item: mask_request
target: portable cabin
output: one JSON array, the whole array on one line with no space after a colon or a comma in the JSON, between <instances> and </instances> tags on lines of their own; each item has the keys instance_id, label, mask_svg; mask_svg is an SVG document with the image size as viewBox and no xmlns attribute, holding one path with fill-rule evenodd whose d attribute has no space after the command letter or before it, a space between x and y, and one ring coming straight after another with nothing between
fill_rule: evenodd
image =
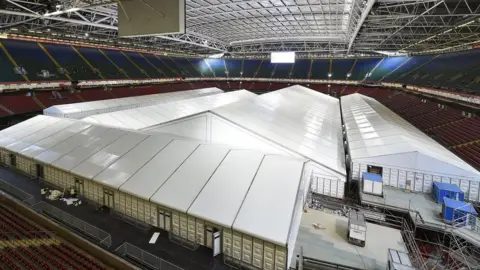
<instances>
[{"instance_id":1,"label":"portable cabin","mask_svg":"<svg viewBox=\"0 0 480 270\"><path fill-rule=\"evenodd\" d=\"M372 173L364 172L362 177L363 179L363 192L375 195L379 195L380 197L383 193L383 184L382 177L381 175Z\"/></svg>"},{"instance_id":2,"label":"portable cabin","mask_svg":"<svg viewBox=\"0 0 480 270\"><path fill-rule=\"evenodd\" d=\"M396 250L390 249L388 251L388 263L387 270L412 270L416 269L413 265L408 254L408 253Z\"/></svg>"},{"instance_id":3,"label":"portable cabin","mask_svg":"<svg viewBox=\"0 0 480 270\"><path fill-rule=\"evenodd\" d=\"M365 220L364 214L360 212L352 211L349 216L349 220L347 237L349 242L356 245L364 247L366 242L366 236L367 228Z\"/></svg>"},{"instance_id":4,"label":"portable cabin","mask_svg":"<svg viewBox=\"0 0 480 270\"><path fill-rule=\"evenodd\" d=\"M460 201L464 201L464 194L462 190L457 186L453 184L444 183L438 182L434 182L433 187L433 196L434 200L438 203L443 203L443 199L444 197L455 200Z\"/></svg>"},{"instance_id":5,"label":"portable cabin","mask_svg":"<svg viewBox=\"0 0 480 270\"><path fill-rule=\"evenodd\" d=\"M453 223L457 226L462 226L469 225L475 221L477 214L473 206L469 203L464 202L451 199L445 197L443 200L442 211L442 215L444 222L451 224Z\"/></svg>"}]
</instances>

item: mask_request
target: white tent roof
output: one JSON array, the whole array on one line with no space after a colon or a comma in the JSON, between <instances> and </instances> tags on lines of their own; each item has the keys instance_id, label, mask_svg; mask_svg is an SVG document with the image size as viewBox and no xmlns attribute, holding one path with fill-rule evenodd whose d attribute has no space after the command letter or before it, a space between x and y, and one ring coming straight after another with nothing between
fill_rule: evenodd
<instances>
[{"instance_id":1,"label":"white tent roof","mask_svg":"<svg viewBox=\"0 0 480 270\"><path fill-rule=\"evenodd\" d=\"M163 186L151 197L151 201L156 203L181 212L186 213L188 209L218 167L219 165L228 153L229 149L225 147L218 146L200 145L189 157L175 172Z\"/></svg>"},{"instance_id":2,"label":"white tent roof","mask_svg":"<svg viewBox=\"0 0 480 270\"><path fill-rule=\"evenodd\" d=\"M480 173L475 169L434 140L429 137L402 118L374 99L360 94L352 94L341 98L344 122L346 128L349 150L352 161L363 162L410 169L419 171L478 179L480 182Z\"/></svg>"},{"instance_id":3,"label":"white tent roof","mask_svg":"<svg viewBox=\"0 0 480 270\"><path fill-rule=\"evenodd\" d=\"M217 88L203 88L205 89L192 90L176 92L147 95L122 98L103 100L77 103L52 106L44 110L44 114L47 115L71 118L82 118L93 114L104 113L139 107L185 99L209 95L223 93L223 91Z\"/></svg>"},{"instance_id":4,"label":"white tent roof","mask_svg":"<svg viewBox=\"0 0 480 270\"><path fill-rule=\"evenodd\" d=\"M147 135L132 131L128 131L88 124L80 121L43 116L38 116L0 132L0 138L8 138L16 134L25 148L12 152L21 153L28 153L34 160L53 164L63 170L125 192L180 211L229 227L235 223L235 229L278 244L285 245L300 180L303 173L304 160L274 155L267 155L253 151L232 149L225 146L209 145L165 135ZM31 139L32 130L39 130L35 125L42 123L51 123L48 128L58 131L53 137L49 132L38 132L38 137ZM0 146L3 150L9 147Z\"/></svg>"},{"instance_id":5,"label":"white tent roof","mask_svg":"<svg viewBox=\"0 0 480 270\"><path fill-rule=\"evenodd\" d=\"M170 121L203 112L241 100L248 99L256 96L255 94L245 90L239 90L230 92L193 98L149 106L120 111L95 115L81 119L84 121L92 123L123 128L138 130L144 129Z\"/></svg>"},{"instance_id":6,"label":"white tent roof","mask_svg":"<svg viewBox=\"0 0 480 270\"><path fill-rule=\"evenodd\" d=\"M258 152L247 150L231 150L222 163L222 166L217 169L194 202L189 208L188 213L201 219L227 227L231 227L240 208L250 186L262 162L264 155Z\"/></svg>"},{"instance_id":7,"label":"white tent roof","mask_svg":"<svg viewBox=\"0 0 480 270\"><path fill-rule=\"evenodd\" d=\"M238 102L212 110L213 113L255 133L291 151L301 155L344 176L346 172L339 100L329 96L301 86L293 86L261 95L256 98Z\"/></svg>"},{"instance_id":8,"label":"white tent roof","mask_svg":"<svg viewBox=\"0 0 480 270\"><path fill-rule=\"evenodd\" d=\"M297 193L291 191L298 191L301 179L301 175L303 170L303 163L297 159L280 156L266 156L263 161L248 192L233 225L233 229L283 246L287 244L292 217L294 213L295 203L297 199Z\"/></svg>"}]
</instances>

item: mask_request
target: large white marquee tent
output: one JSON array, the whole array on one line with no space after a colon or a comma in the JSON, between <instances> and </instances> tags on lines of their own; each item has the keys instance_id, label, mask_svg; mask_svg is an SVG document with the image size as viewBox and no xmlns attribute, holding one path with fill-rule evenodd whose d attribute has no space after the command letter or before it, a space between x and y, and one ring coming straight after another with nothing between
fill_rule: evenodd
<instances>
[{"instance_id":1,"label":"large white marquee tent","mask_svg":"<svg viewBox=\"0 0 480 270\"><path fill-rule=\"evenodd\" d=\"M192 98L223 93L223 91L217 88L206 88L202 89L165 93L139 96L103 100L75 103L51 106L43 111L44 115L77 119L85 118L91 115L99 114L147 106L151 105Z\"/></svg>"},{"instance_id":2,"label":"large white marquee tent","mask_svg":"<svg viewBox=\"0 0 480 270\"><path fill-rule=\"evenodd\" d=\"M334 197L343 198L346 175L343 140L339 100L298 85L290 87L225 105L211 110L202 114L197 114L172 121L167 124L144 129L144 131L166 133L212 143L228 145L243 149L254 149L267 153L278 154L303 158L309 160L306 169L313 178L312 187L315 192Z\"/></svg>"},{"instance_id":3,"label":"large white marquee tent","mask_svg":"<svg viewBox=\"0 0 480 270\"><path fill-rule=\"evenodd\" d=\"M169 231L173 239L178 238L196 245L203 245L213 249L214 254L223 253L226 259L236 263L267 269L287 269L291 262L297 233L310 177L304 170L305 160L224 146L212 145L190 140L180 139L173 136L156 134L152 135L95 125L77 120L44 116L37 116L0 132L0 162L16 168L28 174L44 178L47 183L63 188L75 186L81 195L95 203L108 206L118 213Z\"/></svg>"},{"instance_id":4,"label":"large white marquee tent","mask_svg":"<svg viewBox=\"0 0 480 270\"><path fill-rule=\"evenodd\" d=\"M478 201L479 191L480 173L468 164L386 107L374 99L360 94L352 94L341 98L343 117L346 132L350 166L352 179L359 180L363 172L367 172L370 165L381 169L384 185L388 185L420 192L431 192L433 181L451 183L460 187L465 192L467 200Z\"/></svg>"}]
</instances>

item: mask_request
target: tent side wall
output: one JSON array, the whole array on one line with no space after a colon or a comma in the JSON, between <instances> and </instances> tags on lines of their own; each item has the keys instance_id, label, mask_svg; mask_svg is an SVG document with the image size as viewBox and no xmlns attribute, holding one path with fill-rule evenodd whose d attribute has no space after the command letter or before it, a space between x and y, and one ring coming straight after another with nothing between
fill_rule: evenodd
<instances>
[{"instance_id":1,"label":"tent side wall","mask_svg":"<svg viewBox=\"0 0 480 270\"><path fill-rule=\"evenodd\" d=\"M361 177L364 172L368 172L368 166L376 166L382 168L382 173L383 185L385 185L417 192L431 193L433 190L433 182L439 182L453 184L459 187L464 192L466 200L475 201L480 201L479 194L479 182L469 180L460 178L455 178L439 175L427 174L422 172L404 169L384 167L377 164L366 164L353 160L351 163L351 169L350 171L352 180L361 180Z\"/></svg>"},{"instance_id":2,"label":"tent side wall","mask_svg":"<svg viewBox=\"0 0 480 270\"><path fill-rule=\"evenodd\" d=\"M256 268L268 270L282 270L287 269L287 246L280 246L234 230L228 229L224 229L223 234L223 252L226 263L229 264L240 265L249 268L253 266Z\"/></svg>"}]
</instances>

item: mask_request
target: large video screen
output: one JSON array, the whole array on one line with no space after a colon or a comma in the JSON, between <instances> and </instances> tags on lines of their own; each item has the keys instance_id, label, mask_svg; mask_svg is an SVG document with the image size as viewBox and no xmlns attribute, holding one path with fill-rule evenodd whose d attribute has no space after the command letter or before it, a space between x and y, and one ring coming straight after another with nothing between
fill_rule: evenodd
<instances>
[{"instance_id":1,"label":"large video screen","mask_svg":"<svg viewBox=\"0 0 480 270\"><path fill-rule=\"evenodd\" d=\"M272 52L271 55L271 63L295 63L295 52Z\"/></svg>"}]
</instances>

